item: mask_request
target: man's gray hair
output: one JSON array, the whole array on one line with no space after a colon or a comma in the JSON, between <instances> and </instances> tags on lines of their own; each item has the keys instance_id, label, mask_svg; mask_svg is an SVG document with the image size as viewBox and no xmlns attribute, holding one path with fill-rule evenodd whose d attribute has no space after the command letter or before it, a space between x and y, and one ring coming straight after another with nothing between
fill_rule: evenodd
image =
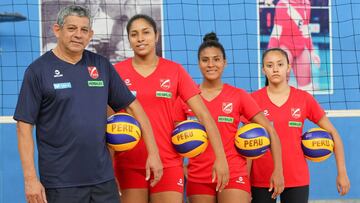
<instances>
[{"instance_id":1,"label":"man's gray hair","mask_svg":"<svg viewBox=\"0 0 360 203\"><path fill-rule=\"evenodd\" d=\"M64 21L67 16L71 16L86 17L89 19L90 27L92 26L92 17L89 9L86 8L78 5L72 5L62 8L59 12L57 18L57 24L61 26L61 28L64 24Z\"/></svg>"}]
</instances>

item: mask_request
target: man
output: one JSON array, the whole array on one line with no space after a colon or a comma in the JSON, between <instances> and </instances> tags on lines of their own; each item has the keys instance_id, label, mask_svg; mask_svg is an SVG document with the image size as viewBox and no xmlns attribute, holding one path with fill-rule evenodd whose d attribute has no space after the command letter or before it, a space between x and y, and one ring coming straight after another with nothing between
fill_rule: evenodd
<instances>
[{"instance_id":1,"label":"man","mask_svg":"<svg viewBox=\"0 0 360 203\"><path fill-rule=\"evenodd\" d=\"M27 202L34 203L52 202L56 203L89 202L119 202L119 196L114 177L110 155L105 143L106 110L108 105L116 111L124 109L135 117L141 125L144 140L147 146L148 155L147 166L147 179L149 179L149 169L153 171L156 183L162 176L162 164L160 160L150 124L141 106L131 93L115 71L110 62L104 57L85 50L93 34L91 27L89 10L75 5L63 8L58 14L57 23L52 27L57 39L57 46L52 50L47 52L31 64L26 71L19 97L14 117L17 121L18 146L24 174L25 190ZM37 176L34 164L34 144L32 136L33 125L36 125L36 134L39 158L39 167L40 181Z\"/></svg>"}]
</instances>

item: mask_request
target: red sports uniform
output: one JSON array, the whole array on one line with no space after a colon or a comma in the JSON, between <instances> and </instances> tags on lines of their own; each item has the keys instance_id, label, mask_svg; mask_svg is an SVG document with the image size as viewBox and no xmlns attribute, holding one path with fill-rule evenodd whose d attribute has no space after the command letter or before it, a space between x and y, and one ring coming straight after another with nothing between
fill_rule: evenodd
<instances>
[{"instance_id":1,"label":"red sports uniform","mask_svg":"<svg viewBox=\"0 0 360 203\"><path fill-rule=\"evenodd\" d=\"M309 51L313 50L313 45L309 28L310 19L311 5L309 0L281 0L277 3L275 11L274 27L269 41L268 48L282 47L288 49L291 53L293 57L299 56L303 51L306 47Z\"/></svg>"},{"instance_id":2,"label":"red sports uniform","mask_svg":"<svg viewBox=\"0 0 360 203\"><path fill-rule=\"evenodd\" d=\"M150 120L160 155L164 168L177 167L182 167L182 157L177 154L171 143L171 134L174 127L174 123L173 106L178 96L185 101L196 95L200 92L196 85L191 78L186 72L181 65L159 57L158 65L153 73L146 77L144 77L137 72L132 65L132 59L130 58L115 65L116 70L124 81L128 87L140 102ZM127 152L120 153L116 153L114 163L115 171L119 171L119 168L144 169L147 157L147 151L142 138L135 148ZM159 182L155 187L162 184ZM162 179L161 181L167 181Z\"/></svg>"},{"instance_id":3,"label":"red sports uniform","mask_svg":"<svg viewBox=\"0 0 360 203\"><path fill-rule=\"evenodd\" d=\"M301 139L304 121L308 119L315 123L316 123L325 115L324 111L313 97L307 92L291 87L289 98L283 105L279 107L272 103L267 93L266 87L265 87L251 94L252 96L257 102L267 118L272 123L278 134L280 139L282 150L283 171L285 183L285 187L293 187L309 185L309 173L307 165L301 146ZM251 175L251 185L257 187L269 187L269 181L274 168L272 157L269 150L265 155L253 161Z\"/></svg>"},{"instance_id":4,"label":"red sports uniform","mask_svg":"<svg viewBox=\"0 0 360 203\"><path fill-rule=\"evenodd\" d=\"M260 109L256 103L246 91L226 84L225 83L220 94L212 100L208 101L203 98L205 104L209 110L212 116L215 121L220 132L230 171L230 179L229 186L233 182L236 184L245 184L244 181L247 180L247 175L246 160L237 153L234 144L234 137L238 128L241 116L243 116L249 120L258 113L260 112ZM190 182L201 183L211 183L212 179L212 169L215 159L215 155L210 143L205 152L196 157L189 159L188 172L188 179ZM182 108L188 119L194 116L193 112L183 103ZM180 114L177 114L178 118L175 120L180 121L186 118ZM179 108L178 102L175 109Z\"/></svg>"}]
</instances>

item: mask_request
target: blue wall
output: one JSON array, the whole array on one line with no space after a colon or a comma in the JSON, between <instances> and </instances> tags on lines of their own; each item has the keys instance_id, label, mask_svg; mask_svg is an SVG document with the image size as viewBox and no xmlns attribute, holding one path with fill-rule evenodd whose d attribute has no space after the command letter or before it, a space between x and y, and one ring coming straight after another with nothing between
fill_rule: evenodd
<instances>
[{"instance_id":1,"label":"blue wall","mask_svg":"<svg viewBox=\"0 0 360 203\"><path fill-rule=\"evenodd\" d=\"M197 49L205 32L216 31L226 49L229 64L224 73L224 81L251 91L258 89L258 51L257 8L254 0L228 0L225 5L224 0L214 0L210 1L200 0L195 1L191 0L164 0L163 14L164 18L163 26L165 57L174 60L183 64L194 78L199 82L201 77L200 73L197 67ZM12 115L14 110L24 70L40 54L38 0L0 0L0 12L19 12L28 17L27 21L12 23L0 23L0 81L0 104L2 116ZM359 65L360 53L359 49L360 41L360 27L355 25L359 25L360 13L355 11L360 10L360 0L338 0L332 2L332 15L333 53L334 73L342 76L334 79L336 90L333 95L322 95L317 97L325 109L360 109L359 72ZM17 147L15 124L0 124L0 203L15 202L25 202L24 197L22 172ZM332 121L342 136L345 147L346 161L349 175L352 185L350 192L345 198L360 198L360 163L357 151L357 138L359 130L360 118L331 118ZM311 177L311 199L340 199L335 187L336 169L334 156L322 163L310 163ZM312 124L307 124L305 129L311 128Z\"/></svg>"}]
</instances>

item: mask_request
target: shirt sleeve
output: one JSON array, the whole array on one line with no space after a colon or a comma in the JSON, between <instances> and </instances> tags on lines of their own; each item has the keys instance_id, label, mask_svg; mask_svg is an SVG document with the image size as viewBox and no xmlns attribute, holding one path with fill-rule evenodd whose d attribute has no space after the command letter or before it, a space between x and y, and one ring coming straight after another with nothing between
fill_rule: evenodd
<instances>
[{"instance_id":1,"label":"shirt sleeve","mask_svg":"<svg viewBox=\"0 0 360 203\"><path fill-rule=\"evenodd\" d=\"M32 69L29 67L25 72L24 77L19 95L16 107L14 117L13 115L14 120L21 121L31 124L36 124L37 120L39 114L42 101L42 95L41 86L38 78Z\"/></svg>"},{"instance_id":2,"label":"shirt sleeve","mask_svg":"<svg viewBox=\"0 0 360 203\"><path fill-rule=\"evenodd\" d=\"M306 92L305 91L306 96L306 100L307 118L310 120L315 123L319 123L318 122L325 114L325 112L320 105L313 96Z\"/></svg>"},{"instance_id":3,"label":"shirt sleeve","mask_svg":"<svg viewBox=\"0 0 360 203\"><path fill-rule=\"evenodd\" d=\"M127 107L129 105L135 100L135 97L131 92L115 70L115 68L109 63L110 74L109 79L109 90L108 103L111 108L116 112Z\"/></svg>"},{"instance_id":4,"label":"shirt sleeve","mask_svg":"<svg viewBox=\"0 0 360 203\"><path fill-rule=\"evenodd\" d=\"M240 112L242 112L244 118L249 121L257 114L261 111L261 110L259 106L253 98L245 91L241 90L241 99ZM241 121L245 121L244 119Z\"/></svg>"},{"instance_id":5,"label":"shirt sleeve","mask_svg":"<svg viewBox=\"0 0 360 203\"><path fill-rule=\"evenodd\" d=\"M184 102L185 100L185 102L192 97L200 93L200 91L199 89L188 73L187 73L183 67L179 65L178 72L179 72L178 79L179 83L178 84L178 91L179 95Z\"/></svg>"}]
</instances>

